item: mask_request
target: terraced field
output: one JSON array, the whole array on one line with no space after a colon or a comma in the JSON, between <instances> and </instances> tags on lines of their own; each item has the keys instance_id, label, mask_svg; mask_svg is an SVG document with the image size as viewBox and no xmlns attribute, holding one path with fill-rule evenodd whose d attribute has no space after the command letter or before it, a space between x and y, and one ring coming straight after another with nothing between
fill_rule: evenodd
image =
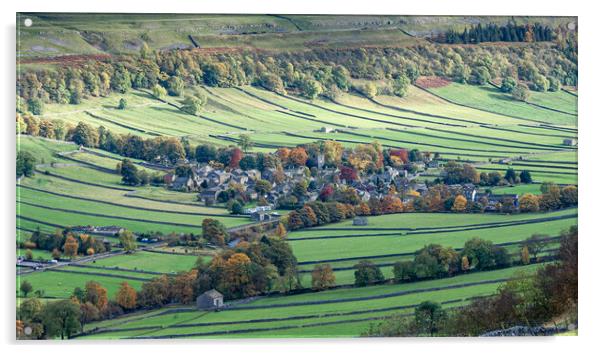
<instances>
[{"instance_id":1,"label":"terraced field","mask_svg":"<svg viewBox=\"0 0 602 353\"><path fill-rule=\"evenodd\" d=\"M353 266L361 260L370 260L379 266L387 278L392 278L392 264L397 261L412 259L415 252L424 246L430 244L439 244L461 249L467 240L478 237L506 247L510 254L517 254L520 248L519 243L535 233L541 233L543 228L547 234L553 236L575 224L578 216L575 209L541 214L528 214L508 216L502 215L419 214L415 213L388 215L369 218L369 227L352 226L350 221L289 233L288 240L298 259L304 283L309 285L311 281L310 272L316 264L328 263L333 266L338 284L354 283ZM557 244L550 243L549 249L557 248Z\"/></svg>"},{"instance_id":2,"label":"terraced field","mask_svg":"<svg viewBox=\"0 0 602 353\"><path fill-rule=\"evenodd\" d=\"M203 218L210 217L218 219L228 226L235 226L250 222L247 218L231 216L223 209L202 207L193 201L178 203L171 200L170 195L175 195L176 200L182 199L181 193L168 191L159 187L126 187L120 183L120 176L112 172L117 162L113 156L102 157L103 153L95 154L84 152L69 155L69 160L51 153L68 151L76 146L29 138L21 146L21 150L29 150L36 154L39 149L57 164L53 166L47 165L38 167L38 172L34 178L26 178L19 182L17 188L18 228L31 231L38 227L47 232L53 232L53 228L62 228L67 226L86 225L104 226L117 224L136 232L160 231L166 234L173 232L200 233L200 228ZM144 195L161 194L157 200ZM137 191L141 191L143 196L137 197Z\"/></svg>"},{"instance_id":3,"label":"terraced field","mask_svg":"<svg viewBox=\"0 0 602 353\"><path fill-rule=\"evenodd\" d=\"M328 291L286 296L264 297L246 304L235 305L218 312L199 312L193 308L179 307L171 311L163 309L136 316L104 322L98 327L102 329L82 338L86 339L135 337L140 338L181 338L218 337L226 334L230 337L262 337L269 333L270 337L318 337L323 336L348 337L357 336L368 327L369 323L375 323L390 315L411 313L413 307L424 300L433 300L441 302L447 307L462 305L466 299L476 296L488 295L495 292L499 284L513 275L518 268L509 268L501 270L463 275L452 278L404 284L384 285L361 288L345 288ZM520 267L523 276L535 270L539 265Z\"/></svg>"}]
</instances>

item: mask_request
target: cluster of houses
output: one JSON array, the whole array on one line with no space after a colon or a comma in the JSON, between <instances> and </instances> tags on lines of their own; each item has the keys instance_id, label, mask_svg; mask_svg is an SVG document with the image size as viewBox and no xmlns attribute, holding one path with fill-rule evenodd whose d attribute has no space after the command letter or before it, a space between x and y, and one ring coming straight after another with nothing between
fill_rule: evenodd
<instances>
[{"instance_id":1,"label":"cluster of houses","mask_svg":"<svg viewBox=\"0 0 602 353\"><path fill-rule=\"evenodd\" d=\"M415 180L419 176L426 170L440 167L436 160L427 163L421 162L413 164L413 173L409 173L407 169L387 166L379 173L361 176L358 180L350 181L342 180L339 168L320 166L312 176L306 167L287 168L280 172L275 168L267 168L262 171L256 169L246 170L239 169L227 170L217 169L207 164L192 166L190 175L178 177L170 173L165 176L165 183L173 190L192 192L197 192L199 200L208 206L217 203L220 193L227 190L235 183L237 189L245 195L248 200L253 201L258 199L259 195L255 188L258 181L263 179L271 184L271 189L264 197L270 206L261 206L244 211L255 221L268 221L279 216L271 210L278 208L278 201L293 194L295 185L304 180L311 182L313 186L300 202L309 202L317 200L321 189L328 184L338 186L345 185L353 187L357 192L362 201L367 201L373 197L380 198L388 194L388 185L395 185L397 190L414 191L421 195L428 193L428 186ZM495 195L480 193L475 185L471 184L449 185L454 193L462 193L468 201L476 202L486 195L488 200L487 211L494 211L501 201L509 197L513 199L514 204L518 207L518 195ZM401 201L406 202L418 196L409 194ZM276 178L279 173L281 178Z\"/></svg>"}]
</instances>

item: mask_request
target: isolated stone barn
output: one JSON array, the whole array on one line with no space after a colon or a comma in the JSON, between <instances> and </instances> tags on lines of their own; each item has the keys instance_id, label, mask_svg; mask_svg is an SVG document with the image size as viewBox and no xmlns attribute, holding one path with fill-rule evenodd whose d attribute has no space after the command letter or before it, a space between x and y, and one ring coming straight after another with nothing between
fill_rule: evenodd
<instances>
[{"instance_id":1,"label":"isolated stone barn","mask_svg":"<svg viewBox=\"0 0 602 353\"><path fill-rule=\"evenodd\" d=\"M197 309L202 310L210 310L217 309L223 306L223 295L219 292L213 289L208 291L207 291L197 297L196 302Z\"/></svg>"}]
</instances>

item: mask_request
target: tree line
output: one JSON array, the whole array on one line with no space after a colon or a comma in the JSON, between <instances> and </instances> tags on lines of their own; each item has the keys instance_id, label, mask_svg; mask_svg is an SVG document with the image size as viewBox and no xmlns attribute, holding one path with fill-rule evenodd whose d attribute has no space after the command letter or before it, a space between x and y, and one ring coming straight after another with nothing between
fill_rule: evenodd
<instances>
[{"instance_id":1,"label":"tree line","mask_svg":"<svg viewBox=\"0 0 602 353\"><path fill-rule=\"evenodd\" d=\"M202 85L213 87L232 87L253 84L281 94L291 92L312 99L322 94L332 97L353 87L355 79L387 81L387 94L404 95L408 85L421 75L446 77L451 79L470 76L471 72L487 72L488 77L513 77L518 80L531 82L535 74L551 77L566 85L577 85L577 56L576 33L558 27L552 35L549 28L534 25L478 26L466 31L466 40L483 41L500 38L518 39L534 41L553 38L554 45L545 47L528 46L512 47L488 46L446 46L427 44L401 48L364 48L343 50L322 48L308 51L275 53L246 52L210 54L187 50L167 51L153 51L144 46L139 55L130 55L103 60L92 60L86 63L49 69L23 70L17 78L18 111L42 114L44 103L78 104L88 97L108 96L111 92L126 93L132 89L142 88L152 90L156 96L185 96L186 106L195 111L204 104L203 99L195 94L186 94L184 88ZM376 88L356 84L358 90L365 90L369 96ZM454 40L464 35L449 35Z\"/></svg>"},{"instance_id":2,"label":"tree line","mask_svg":"<svg viewBox=\"0 0 602 353\"><path fill-rule=\"evenodd\" d=\"M532 277L518 271L510 281L500 287L494 295L473 299L468 305L448 309L444 309L439 303L430 301L423 302L416 308L412 317L405 317L398 315L371 326L363 335L368 336L393 337L398 336L478 336L491 331L517 326L535 327L550 322L556 324L563 320L573 323L577 322L578 288L578 228L574 226L562 232L561 246L558 253L559 261L540 267Z\"/></svg>"},{"instance_id":3,"label":"tree line","mask_svg":"<svg viewBox=\"0 0 602 353\"><path fill-rule=\"evenodd\" d=\"M435 39L440 42L451 44L477 44L485 42L549 42L553 40L555 36L554 30L548 26L545 26L538 23L532 24L519 25L510 20L506 25L501 25L490 23L484 26L481 23L467 27L461 32L451 29Z\"/></svg>"}]
</instances>

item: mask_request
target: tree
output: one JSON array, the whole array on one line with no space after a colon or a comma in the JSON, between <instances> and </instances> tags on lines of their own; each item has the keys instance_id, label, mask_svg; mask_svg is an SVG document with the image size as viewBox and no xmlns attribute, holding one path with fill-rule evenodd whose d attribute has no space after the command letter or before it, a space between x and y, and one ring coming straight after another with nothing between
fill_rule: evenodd
<instances>
[{"instance_id":1,"label":"tree","mask_svg":"<svg viewBox=\"0 0 602 353\"><path fill-rule=\"evenodd\" d=\"M245 152L249 151L253 146L253 143L250 136L247 134L242 134L239 136L239 140L237 144L241 149Z\"/></svg>"},{"instance_id":2,"label":"tree","mask_svg":"<svg viewBox=\"0 0 602 353\"><path fill-rule=\"evenodd\" d=\"M416 326L419 333L425 333L432 337L442 328L446 318L446 314L439 303L430 301L426 301L421 303L416 307L414 315Z\"/></svg>"},{"instance_id":3,"label":"tree","mask_svg":"<svg viewBox=\"0 0 602 353\"><path fill-rule=\"evenodd\" d=\"M462 256L461 261L461 269L465 272L469 271L470 269L470 262L467 256Z\"/></svg>"},{"instance_id":4,"label":"tree","mask_svg":"<svg viewBox=\"0 0 602 353\"><path fill-rule=\"evenodd\" d=\"M78 241L71 235L68 235L63 246L63 251L64 255L72 259L77 256L79 245Z\"/></svg>"},{"instance_id":5,"label":"tree","mask_svg":"<svg viewBox=\"0 0 602 353\"><path fill-rule=\"evenodd\" d=\"M504 79L502 81L500 88L501 91L506 93L510 93L513 91L517 84L516 80L512 77L504 77Z\"/></svg>"},{"instance_id":6,"label":"tree","mask_svg":"<svg viewBox=\"0 0 602 353\"><path fill-rule=\"evenodd\" d=\"M175 76L171 76L167 81L167 93L171 96L179 96L183 93L184 89L184 84L183 80L179 77Z\"/></svg>"},{"instance_id":7,"label":"tree","mask_svg":"<svg viewBox=\"0 0 602 353\"><path fill-rule=\"evenodd\" d=\"M16 168L16 176L19 177L23 176L30 177L34 175L35 166L36 162L36 158L28 151L20 151L17 153Z\"/></svg>"},{"instance_id":8,"label":"tree","mask_svg":"<svg viewBox=\"0 0 602 353\"><path fill-rule=\"evenodd\" d=\"M264 195L268 194L271 190L272 189L272 185L269 181L262 179L258 179L260 180L257 180L254 187L255 191L259 193L260 195Z\"/></svg>"},{"instance_id":9,"label":"tree","mask_svg":"<svg viewBox=\"0 0 602 353\"><path fill-rule=\"evenodd\" d=\"M366 96L371 99L375 97L377 97L376 96L378 92L377 88L375 84L371 82L368 82L360 88L360 91Z\"/></svg>"},{"instance_id":10,"label":"tree","mask_svg":"<svg viewBox=\"0 0 602 353\"><path fill-rule=\"evenodd\" d=\"M577 187L573 185L569 185L562 188L560 192L560 200L563 206L565 207L569 207L574 206L578 204L578 191Z\"/></svg>"},{"instance_id":11,"label":"tree","mask_svg":"<svg viewBox=\"0 0 602 353\"><path fill-rule=\"evenodd\" d=\"M328 264L320 264L315 266L312 272L312 288L315 290L323 290L336 284L336 279L332 267Z\"/></svg>"},{"instance_id":12,"label":"tree","mask_svg":"<svg viewBox=\"0 0 602 353\"><path fill-rule=\"evenodd\" d=\"M129 159L123 159L120 166L120 173L122 177L122 181L125 185L129 185L134 186L139 185L141 181L139 176L139 172L137 166Z\"/></svg>"},{"instance_id":13,"label":"tree","mask_svg":"<svg viewBox=\"0 0 602 353\"><path fill-rule=\"evenodd\" d=\"M209 218L205 218L202 223L202 235L204 239L213 244L219 246L223 246L229 240L229 236L225 227L220 221L215 219Z\"/></svg>"},{"instance_id":14,"label":"tree","mask_svg":"<svg viewBox=\"0 0 602 353\"><path fill-rule=\"evenodd\" d=\"M523 183L528 184L532 183L532 178L530 172L527 170L523 170L520 174L520 181Z\"/></svg>"},{"instance_id":15,"label":"tree","mask_svg":"<svg viewBox=\"0 0 602 353\"><path fill-rule=\"evenodd\" d=\"M513 184L518 180L515 170L511 168L508 168L506 171L504 178L505 179L510 183Z\"/></svg>"},{"instance_id":16,"label":"tree","mask_svg":"<svg viewBox=\"0 0 602 353\"><path fill-rule=\"evenodd\" d=\"M529 251L527 246L523 246L521 250L521 260L524 265L526 265L530 264L530 256Z\"/></svg>"},{"instance_id":17,"label":"tree","mask_svg":"<svg viewBox=\"0 0 602 353\"><path fill-rule=\"evenodd\" d=\"M417 278L416 273L416 269L414 265L413 261L399 261L394 264L393 271L394 277L397 282L407 281L411 281Z\"/></svg>"},{"instance_id":18,"label":"tree","mask_svg":"<svg viewBox=\"0 0 602 353\"><path fill-rule=\"evenodd\" d=\"M44 110L44 104L42 100L38 98L32 98L27 101L28 110L34 115L42 115Z\"/></svg>"},{"instance_id":19,"label":"tree","mask_svg":"<svg viewBox=\"0 0 602 353\"><path fill-rule=\"evenodd\" d=\"M206 103L206 97L203 95L200 96L204 98L192 96L187 96L182 102L181 110L192 115L197 115L201 113Z\"/></svg>"},{"instance_id":20,"label":"tree","mask_svg":"<svg viewBox=\"0 0 602 353\"><path fill-rule=\"evenodd\" d=\"M127 282L122 282L118 291L116 295L116 301L123 309L127 310L134 309L136 306L137 294L135 289L130 286Z\"/></svg>"},{"instance_id":21,"label":"tree","mask_svg":"<svg viewBox=\"0 0 602 353\"><path fill-rule=\"evenodd\" d=\"M152 94L156 97L160 99L164 99L166 97L167 93L166 89L163 87L157 84L153 86L152 90Z\"/></svg>"},{"instance_id":22,"label":"tree","mask_svg":"<svg viewBox=\"0 0 602 353\"><path fill-rule=\"evenodd\" d=\"M289 158L292 164L296 166L303 166L306 164L308 157L306 150L302 147L294 147L290 152Z\"/></svg>"},{"instance_id":23,"label":"tree","mask_svg":"<svg viewBox=\"0 0 602 353\"><path fill-rule=\"evenodd\" d=\"M51 255L53 259L58 260L60 259L62 255L59 249L58 248L54 248L52 251Z\"/></svg>"},{"instance_id":24,"label":"tree","mask_svg":"<svg viewBox=\"0 0 602 353\"><path fill-rule=\"evenodd\" d=\"M79 122L74 131L72 137L72 141L79 145L87 147L95 147L98 145L99 137L97 130L88 124L83 122Z\"/></svg>"},{"instance_id":25,"label":"tree","mask_svg":"<svg viewBox=\"0 0 602 353\"><path fill-rule=\"evenodd\" d=\"M393 82L393 92L396 96L400 97L404 97L407 95L409 87L411 84L410 79L406 76L402 74L401 73Z\"/></svg>"},{"instance_id":26,"label":"tree","mask_svg":"<svg viewBox=\"0 0 602 353\"><path fill-rule=\"evenodd\" d=\"M24 280L20 283L19 290L22 292L24 297L28 297L27 296L33 289L33 287L29 281L25 280Z\"/></svg>"},{"instance_id":27,"label":"tree","mask_svg":"<svg viewBox=\"0 0 602 353\"><path fill-rule=\"evenodd\" d=\"M354 274L355 278L355 284L358 286L366 286L373 283L379 282L384 280L384 277L379 267L378 267L373 263L369 261L363 260L354 266L355 270Z\"/></svg>"},{"instance_id":28,"label":"tree","mask_svg":"<svg viewBox=\"0 0 602 353\"><path fill-rule=\"evenodd\" d=\"M119 101L117 108L117 109L121 110L125 110L126 109L128 104L126 99L125 98L121 98Z\"/></svg>"},{"instance_id":29,"label":"tree","mask_svg":"<svg viewBox=\"0 0 602 353\"><path fill-rule=\"evenodd\" d=\"M277 226L275 231L275 235L282 239L283 239L286 237L287 233L286 229L283 223L279 222Z\"/></svg>"},{"instance_id":30,"label":"tree","mask_svg":"<svg viewBox=\"0 0 602 353\"><path fill-rule=\"evenodd\" d=\"M526 194L525 194L519 198L519 210L522 212L535 212L539 211L539 197L535 195L528 193Z\"/></svg>"},{"instance_id":31,"label":"tree","mask_svg":"<svg viewBox=\"0 0 602 353\"><path fill-rule=\"evenodd\" d=\"M60 336L61 339L68 338L79 330L80 326L79 317L80 319L80 310L79 305L70 300L66 299L47 303L44 307L41 314L46 333L48 337L53 337Z\"/></svg>"},{"instance_id":32,"label":"tree","mask_svg":"<svg viewBox=\"0 0 602 353\"><path fill-rule=\"evenodd\" d=\"M130 253L135 250L136 250L137 247L136 242L136 238L132 232L128 230L123 230L119 235L119 240L120 244L123 248L126 253Z\"/></svg>"},{"instance_id":33,"label":"tree","mask_svg":"<svg viewBox=\"0 0 602 353\"><path fill-rule=\"evenodd\" d=\"M544 234L533 234L528 238L524 241L524 245L528 250L529 254L531 254L537 262L537 255L542 252L546 247L549 243L549 236Z\"/></svg>"},{"instance_id":34,"label":"tree","mask_svg":"<svg viewBox=\"0 0 602 353\"><path fill-rule=\"evenodd\" d=\"M213 160L216 160L217 156L217 149L215 146L211 145L203 144L205 145L198 145L196 148L195 153L195 157L198 163L207 163Z\"/></svg>"},{"instance_id":35,"label":"tree","mask_svg":"<svg viewBox=\"0 0 602 353\"><path fill-rule=\"evenodd\" d=\"M516 100L522 101L526 101L530 98L530 93L529 88L524 84L520 83L513 89L512 93L512 97Z\"/></svg>"},{"instance_id":36,"label":"tree","mask_svg":"<svg viewBox=\"0 0 602 353\"><path fill-rule=\"evenodd\" d=\"M452 211L455 212L461 213L466 211L467 200L466 199L463 195L457 195L454 200L453 206L452 207Z\"/></svg>"},{"instance_id":37,"label":"tree","mask_svg":"<svg viewBox=\"0 0 602 353\"><path fill-rule=\"evenodd\" d=\"M84 326L88 323L100 319L100 312L96 306L89 302L85 302L80 304L79 308L80 314L80 319L79 319L82 333L84 330Z\"/></svg>"},{"instance_id":38,"label":"tree","mask_svg":"<svg viewBox=\"0 0 602 353\"><path fill-rule=\"evenodd\" d=\"M101 312L107 307L108 303L107 289L101 286L100 283L93 281L88 281L85 285L85 302L89 302L96 306Z\"/></svg>"}]
</instances>

